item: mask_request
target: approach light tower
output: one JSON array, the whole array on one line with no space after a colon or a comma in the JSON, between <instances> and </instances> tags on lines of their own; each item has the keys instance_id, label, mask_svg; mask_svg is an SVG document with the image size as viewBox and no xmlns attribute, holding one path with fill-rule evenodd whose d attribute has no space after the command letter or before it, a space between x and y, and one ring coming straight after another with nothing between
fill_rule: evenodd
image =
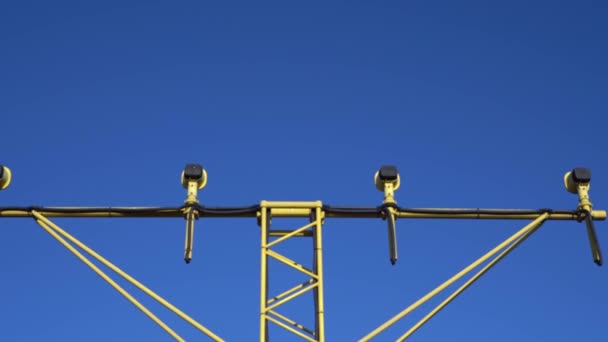
<instances>
[{"instance_id":1,"label":"approach light tower","mask_svg":"<svg viewBox=\"0 0 608 342\"><path fill-rule=\"evenodd\" d=\"M172 207L0 207L0 217L16 217L33 218L42 228L177 341L185 341L181 336L156 316L95 264L89 257L104 265L192 325L211 340L220 342L224 340L81 242L49 219L51 217L165 217L186 218L186 230L184 259L187 264L192 260L195 221L200 219L246 217L255 218L260 228L261 243L260 276L260 342L270 341L269 323L274 324L309 342L325 342L323 251L322 233L324 221L331 218L362 218L387 220L389 261L394 265L398 260L396 220L401 219L485 219L532 220L527 225L440 285L360 339L360 342L370 341L399 320L474 270L480 268L476 273L400 337L396 341L404 341L442 309L537 230L546 220L571 220L585 223L594 262L602 266L602 258L593 221L606 219L606 211L593 209L589 196L591 172L584 168L576 168L564 175L564 185L568 192L578 195L578 204L574 210L532 209L504 209L406 208L398 206L395 195L401 184L401 178L395 166L382 166L374 176L375 187L385 195L381 205L366 207L337 207L324 204L320 201L306 202L290 202L262 201L256 205L240 207L210 207L199 204L198 193L207 183L207 172L200 164L187 164L181 175L181 183L188 191L183 205ZM270 270L267 263L272 258L285 266L296 270L302 275L302 282L280 293L269 293ZM283 304L306 294L312 294L314 322L314 327L305 327L293 318L280 313ZM312 265L307 267L305 262L299 262L277 252L275 247L287 240L306 237L311 243L313 260ZM284 218L299 218L304 221L301 226L288 229L272 229L273 222ZM0 190L6 189L11 184L11 170L0 165Z\"/></svg>"}]
</instances>

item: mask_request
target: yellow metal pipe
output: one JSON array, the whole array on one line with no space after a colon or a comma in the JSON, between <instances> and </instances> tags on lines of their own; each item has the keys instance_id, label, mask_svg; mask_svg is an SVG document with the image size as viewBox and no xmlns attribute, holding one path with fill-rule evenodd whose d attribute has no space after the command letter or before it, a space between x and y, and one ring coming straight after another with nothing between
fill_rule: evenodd
<instances>
[{"instance_id":1,"label":"yellow metal pipe","mask_svg":"<svg viewBox=\"0 0 608 342\"><path fill-rule=\"evenodd\" d=\"M186 232L184 252L184 259L187 264L192 260L194 232L194 224L196 217L197 213L191 208L186 212Z\"/></svg>"},{"instance_id":2,"label":"yellow metal pipe","mask_svg":"<svg viewBox=\"0 0 608 342\"><path fill-rule=\"evenodd\" d=\"M282 201L270 201L262 200L260 204L261 207L272 208L303 208L307 209L320 208L322 207L322 201L313 201L309 202L301 201L296 202Z\"/></svg>"},{"instance_id":3,"label":"yellow metal pipe","mask_svg":"<svg viewBox=\"0 0 608 342\"><path fill-rule=\"evenodd\" d=\"M265 313L276 308L281 305L317 287L319 283L314 283L309 286L301 289L275 302L271 305L267 306L265 310Z\"/></svg>"},{"instance_id":4,"label":"yellow metal pipe","mask_svg":"<svg viewBox=\"0 0 608 342\"><path fill-rule=\"evenodd\" d=\"M419 321L403 335L398 338L397 342L402 342L408 338L422 326L432 318L441 310L470 286L517 247L541 227L543 222L537 225L538 226L533 227L509 246L502 252L492 260L478 272L443 301L423 318Z\"/></svg>"},{"instance_id":5,"label":"yellow metal pipe","mask_svg":"<svg viewBox=\"0 0 608 342\"><path fill-rule=\"evenodd\" d=\"M399 218L422 219L495 219L532 220L537 218L544 214L467 214L456 214L458 213L451 214L421 213L397 212L396 213ZM579 215L566 213L549 213L548 220L577 220L578 216ZM593 220L606 220L607 214L605 210L593 210L592 214Z\"/></svg>"},{"instance_id":6,"label":"yellow metal pipe","mask_svg":"<svg viewBox=\"0 0 608 342\"><path fill-rule=\"evenodd\" d=\"M150 218L154 217L173 218L183 218L183 211L179 210L170 210L151 213L124 213L114 212L110 210L102 212L62 213L47 211L42 208L37 211L46 217L55 217L76 218L80 217L117 218ZM396 211L396 216L400 218L423 219L498 219L525 220L533 220L542 214L446 214L416 213L400 212ZM273 215L279 217L308 217L310 213L310 209L295 208L275 208ZM372 213L365 214L347 213L348 212L339 213L325 212L325 217L330 218L381 218L380 214ZM30 210L0 210L0 217L31 217ZM577 220L578 215L567 213L551 213L548 220ZM600 221L606 220L608 215L605 210L593 210L591 215L593 220ZM228 214L222 215L216 215L213 217L256 217L255 213L251 215L233 214Z\"/></svg>"},{"instance_id":7,"label":"yellow metal pipe","mask_svg":"<svg viewBox=\"0 0 608 342\"><path fill-rule=\"evenodd\" d=\"M308 208L270 208L270 212L273 218L274 217L309 217L312 209Z\"/></svg>"},{"instance_id":8,"label":"yellow metal pipe","mask_svg":"<svg viewBox=\"0 0 608 342\"><path fill-rule=\"evenodd\" d=\"M321 208L316 208L316 219L314 251L315 255L315 269L317 276L316 301L317 301L316 310L316 318L317 326L316 328L319 342L325 342L324 333L325 329L324 320L324 284L323 261L322 230L322 221L323 213Z\"/></svg>"},{"instance_id":9,"label":"yellow metal pipe","mask_svg":"<svg viewBox=\"0 0 608 342\"><path fill-rule=\"evenodd\" d=\"M296 322L283 315L282 315L275 311L271 310L267 313L273 315L280 319L297 328L308 333L313 336L315 335L315 332Z\"/></svg>"},{"instance_id":10,"label":"yellow metal pipe","mask_svg":"<svg viewBox=\"0 0 608 342\"><path fill-rule=\"evenodd\" d=\"M540 216L503 242L462 270L411 305L384 323L364 337L358 341L361 342L366 342L380 333L392 325L418 307L446 288L478 266L503 249L528 231L528 230L545 221L549 214L545 213Z\"/></svg>"},{"instance_id":11,"label":"yellow metal pipe","mask_svg":"<svg viewBox=\"0 0 608 342\"><path fill-rule=\"evenodd\" d=\"M286 296L314 282L314 279L310 279L289 289L272 298L268 300L268 304L271 304L276 301L281 299Z\"/></svg>"},{"instance_id":12,"label":"yellow metal pipe","mask_svg":"<svg viewBox=\"0 0 608 342\"><path fill-rule=\"evenodd\" d=\"M284 264L297 270L315 279L318 279L318 276L312 271L298 263L276 252L271 250L267 250L266 253L269 256Z\"/></svg>"},{"instance_id":13,"label":"yellow metal pipe","mask_svg":"<svg viewBox=\"0 0 608 342\"><path fill-rule=\"evenodd\" d=\"M287 239L305 231L311 227L315 225L315 222L312 222L299 228L271 242L266 245L267 248L270 248L283 241L287 240Z\"/></svg>"},{"instance_id":14,"label":"yellow metal pipe","mask_svg":"<svg viewBox=\"0 0 608 342\"><path fill-rule=\"evenodd\" d=\"M45 224L77 246L107 267L119 275L155 300L184 320L212 339L217 342L223 342L224 340L219 337L192 318L141 283L87 246L48 219L33 210L32 214L36 219L45 223Z\"/></svg>"},{"instance_id":15,"label":"yellow metal pipe","mask_svg":"<svg viewBox=\"0 0 608 342\"><path fill-rule=\"evenodd\" d=\"M118 284L77 250L61 237L50 227L42 220L36 220L37 223L48 233L67 249L71 252L111 286L128 300L135 306L176 340L181 342L186 341L138 301L127 292Z\"/></svg>"},{"instance_id":16,"label":"yellow metal pipe","mask_svg":"<svg viewBox=\"0 0 608 342\"><path fill-rule=\"evenodd\" d=\"M310 342L318 342L318 340L314 339L295 329L282 322L279 321L271 316L266 316L267 320L268 320L287 330L300 337Z\"/></svg>"},{"instance_id":17,"label":"yellow metal pipe","mask_svg":"<svg viewBox=\"0 0 608 342\"><path fill-rule=\"evenodd\" d=\"M262 206L260 222L261 228L261 255L260 268L261 272L260 299L260 342L267 342L268 330L266 311L268 291L268 270L267 266L268 260L268 248L266 246L268 242L268 235L267 233L269 229L268 224L268 209L263 207Z\"/></svg>"}]
</instances>

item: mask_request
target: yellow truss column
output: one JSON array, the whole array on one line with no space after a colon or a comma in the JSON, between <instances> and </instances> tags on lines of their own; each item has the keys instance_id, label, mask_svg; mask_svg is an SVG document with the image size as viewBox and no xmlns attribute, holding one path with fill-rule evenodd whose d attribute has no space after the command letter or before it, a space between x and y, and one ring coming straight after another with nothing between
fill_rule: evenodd
<instances>
[{"instance_id":1,"label":"yellow truss column","mask_svg":"<svg viewBox=\"0 0 608 342\"><path fill-rule=\"evenodd\" d=\"M274 202L262 201L260 207L259 222L261 229L261 276L260 299L260 342L269 342L269 335L268 322L271 322L308 342L324 342L324 312L323 287L322 228L324 215L321 202ZM308 280L269 298L269 271L268 264L269 258L275 259L281 263L294 269L307 276ZM311 291L313 292L315 329L310 329L278 312L277 308L286 303ZM277 245L293 237L312 237L313 267L310 269L272 249ZM308 218L309 222L303 226L292 229L271 230L271 219L280 217L297 217Z\"/></svg>"}]
</instances>

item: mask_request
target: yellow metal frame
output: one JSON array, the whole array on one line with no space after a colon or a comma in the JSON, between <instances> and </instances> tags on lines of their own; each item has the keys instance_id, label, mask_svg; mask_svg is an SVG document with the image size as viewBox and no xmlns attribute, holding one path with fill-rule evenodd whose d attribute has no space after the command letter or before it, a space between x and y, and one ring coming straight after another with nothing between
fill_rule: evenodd
<instances>
[{"instance_id":1,"label":"yellow metal frame","mask_svg":"<svg viewBox=\"0 0 608 342\"><path fill-rule=\"evenodd\" d=\"M322 234L324 219L329 218L383 218L388 224L389 258L393 265L398 259L396 219L490 219L533 220L530 223L431 291L360 339L359 342L368 342L431 299L477 268L482 268L397 339L398 342L406 340L441 310L505 257L549 220L566 220L585 221L593 259L596 264L602 265L602 258L594 225L594 220L606 220L607 214L605 210L594 210L588 194L590 186L590 171L586 169L575 169L564 176L564 184L568 192L578 194L579 202L576 210L553 210L437 208L399 208L394 193L400 186L400 177L394 166L383 166L374 176L375 187L385 195L382 205L377 207L340 207L324 206L321 201L309 202L279 202L261 201L260 205L245 207L205 207L198 202L198 191L207 184L207 172L198 164L188 164L181 177L182 184L187 191L186 199L181 207L47 207L0 207L0 217L31 217L44 230L159 326L174 339L180 342L184 339L136 299L81 252L85 252L186 321L212 340L220 342L224 340L107 260L48 219L48 217L157 217L172 218L181 217L186 220L186 234L184 248L184 259L188 264L192 258L195 221L202 218L223 217L257 217L260 228L260 321L259 334L260 342L269 342L269 322L302 339L311 342L325 342L323 252ZM304 281L274 296L269 295L270 273L269 260L274 260L297 271L305 277ZM314 328L307 327L279 312L281 306L297 298L312 293L314 305ZM313 264L310 269L276 251L275 247L295 237L312 239ZM309 221L302 226L291 229L271 229L273 218L305 218ZM11 181L11 171L0 164L0 190L5 189Z\"/></svg>"},{"instance_id":2,"label":"yellow metal frame","mask_svg":"<svg viewBox=\"0 0 608 342\"><path fill-rule=\"evenodd\" d=\"M261 249L260 323L260 341L265 342L269 340L269 329L268 322L272 322L278 326L309 342L325 342L324 315L322 233L324 215L321 202L274 202L262 201L260 207ZM269 271L268 262L271 258L300 272L308 277L306 281L272 297L269 296ZM310 329L279 313L276 309L286 303L311 291L313 292L315 325L314 329ZM297 262L271 249L284 241L295 237L311 237L313 241L313 269L309 269ZM271 222L273 217L304 217L309 219L309 223L297 228L278 231L271 230Z\"/></svg>"},{"instance_id":3,"label":"yellow metal frame","mask_svg":"<svg viewBox=\"0 0 608 342\"><path fill-rule=\"evenodd\" d=\"M223 217L257 217L260 228L261 243L260 322L260 342L270 341L268 321L307 341L325 342L323 255L322 230L324 219L331 218L439 219L485 219L534 220L529 224L452 277L360 339L359 342L366 342L376 338L379 334L478 267L487 262L480 270L401 336L397 341L404 341L539 228L546 220L568 220L581 221L580 210L574 211L503 209L459 209L439 208L405 209L396 206L389 206L380 211L373 208L345 209L323 206L322 202L275 202L263 201L256 208L236 212L230 208L224 212L220 210L206 212L204 207L197 206L169 208L111 208L90 208L70 207L54 208L12 207L0 208L0 217L32 217L47 232L176 340L183 341L181 337L128 293L77 249L81 249L194 326L213 341L224 341L222 339L92 250L49 220L48 217L157 217L174 218L187 216L187 237L186 256L191 252L193 223L196 218ZM268 262L271 258L298 271L306 277L305 281L272 297L268 294L270 274ZM308 328L276 310L282 305L309 292L313 292L315 327ZM272 249L287 240L297 237L312 238L313 265L312 270ZM282 218L305 218L309 221L302 226L291 229L271 229L271 220ZM583 207L586 220L606 220L606 211Z\"/></svg>"}]
</instances>

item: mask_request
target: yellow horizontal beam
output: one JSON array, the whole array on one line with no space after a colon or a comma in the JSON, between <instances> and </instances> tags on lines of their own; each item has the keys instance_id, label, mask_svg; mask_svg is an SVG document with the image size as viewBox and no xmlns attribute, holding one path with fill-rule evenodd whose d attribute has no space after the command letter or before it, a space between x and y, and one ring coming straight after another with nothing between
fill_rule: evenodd
<instances>
[{"instance_id":1,"label":"yellow horizontal beam","mask_svg":"<svg viewBox=\"0 0 608 342\"><path fill-rule=\"evenodd\" d=\"M318 224L318 222L314 221L294 230L289 233L284 235L279 238L272 241L263 246L263 248L269 248L274 246L288 239L297 235L298 234L302 234L308 230L310 228Z\"/></svg>"},{"instance_id":2,"label":"yellow horizontal beam","mask_svg":"<svg viewBox=\"0 0 608 342\"><path fill-rule=\"evenodd\" d=\"M272 230L268 232L270 237L280 237L284 236L293 232L292 230ZM310 237L314 234L310 231L304 231L293 235L292 237Z\"/></svg>"},{"instance_id":3,"label":"yellow horizontal beam","mask_svg":"<svg viewBox=\"0 0 608 342\"><path fill-rule=\"evenodd\" d=\"M311 213L312 209L308 208L270 208L270 214L274 217L309 217Z\"/></svg>"},{"instance_id":4,"label":"yellow horizontal beam","mask_svg":"<svg viewBox=\"0 0 608 342\"><path fill-rule=\"evenodd\" d=\"M132 212L127 210L131 208L120 208L121 210L115 211L111 208L97 208L88 212L85 208L77 208L73 207L67 208L62 207L53 209L39 208L32 209L47 217L82 218L184 218L184 210L176 209L157 211L146 211L151 208L133 208ZM505 219L516 220L532 220L539 217L543 213L517 214L515 209L511 214L508 209L501 209L504 213L489 214L483 213L420 213L395 210L396 216L401 219L482 219L501 220ZM272 215L276 217L309 217L312 208L284 207L270 209ZM365 213L355 212L332 212L324 211L324 218L382 218L382 213L371 211ZM30 208L24 207L22 208L0 209L0 217L6 217L19 218L32 217ZM236 218L249 217L257 217L256 213L247 214L226 212L226 213L209 215L204 213L200 214L201 219L232 217ZM577 220L577 215L574 211L570 213L550 213L547 220ZM592 220L601 221L606 220L608 216L606 210L592 210ZM78 209L73 212L59 212L63 209ZM299 203L297 202L275 202L279 203ZM301 202L309 204L315 202ZM434 208L440 210L444 208Z\"/></svg>"},{"instance_id":5,"label":"yellow horizontal beam","mask_svg":"<svg viewBox=\"0 0 608 342\"><path fill-rule=\"evenodd\" d=\"M80 209L71 207L67 208L61 207L63 208L55 208L51 211L44 208L33 209L44 216L49 217L76 218L183 218L185 213L181 210L167 210L155 212L138 212L135 208L133 212L123 211L113 211L109 208L104 210L85 211L63 212L55 211L54 209L68 209ZM30 218L32 217L30 209L17 209L1 210L0 208L0 217L11 217L16 218L20 217L25 218L25 217Z\"/></svg>"},{"instance_id":6,"label":"yellow horizontal beam","mask_svg":"<svg viewBox=\"0 0 608 342\"><path fill-rule=\"evenodd\" d=\"M420 213L400 212L396 211L397 217L401 218L418 219L429 219L427 218L435 219L503 219L526 220L533 220L543 215L542 213L534 214L458 214L456 213L452 214L440 213L442 214L428 213ZM547 220L577 220L578 215L571 213L549 213ZM606 220L607 214L605 210L592 210L592 216L594 220Z\"/></svg>"},{"instance_id":7,"label":"yellow horizontal beam","mask_svg":"<svg viewBox=\"0 0 608 342\"><path fill-rule=\"evenodd\" d=\"M298 208L307 209L322 208L322 201L312 201L308 202L302 201L293 202L273 201L269 201L263 200L259 203L261 207L272 208Z\"/></svg>"}]
</instances>

